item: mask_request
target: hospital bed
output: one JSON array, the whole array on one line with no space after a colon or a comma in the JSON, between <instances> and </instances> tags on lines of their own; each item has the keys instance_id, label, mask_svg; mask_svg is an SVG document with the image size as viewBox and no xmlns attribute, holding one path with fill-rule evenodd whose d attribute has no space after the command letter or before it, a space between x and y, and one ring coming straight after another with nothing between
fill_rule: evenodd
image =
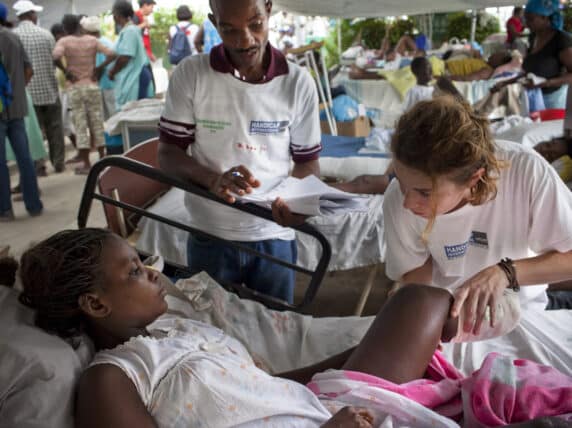
<instances>
[{"instance_id":1,"label":"hospital bed","mask_svg":"<svg viewBox=\"0 0 572 428\"><path fill-rule=\"evenodd\" d=\"M313 364L358 344L374 317L315 318L293 312L277 312L251 300L238 298L236 294L230 292L202 273L170 287L167 299L168 313L212 324L242 342L260 366L272 373L286 371ZM93 352L88 342L82 342L75 349L68 343L33 326L33 312L18 302L16 291L0 285L0 425L7 428L18 427L34 428L47 427L71 428L75 386L81 372L87 365ZM486 341L467 344L444 344L444 355L465 374L469 374L479 367L486 355L491 352L498 352L518 358L525 358L553 367L570 376L572 371L572 311L545 311L541 309L526 311L518 327L506 336ZM400 404L407 407L408 400L402 396ZM420 424L406 426L424 426L421 419ZM393 423L393 427L405 426Z\"/></svg>"},{"instance_id":2,"label":"hospital bed","mask_svg":"<svg viewBox=\"0 0 572 428\"><path fill-rule=\"evenodd\" d=\"M297 232L313 237L320 247L320 255L315 265L309 269L252 249L238 242L228 241L200 230L169 216L163 216L145 209L158 197L172 187L233 208L273 222L272 214L269 210L250 204L230 204L201 187L165 174L158 167L157 152L159 141L154 139L135 146L122 156L111 156L103 159L93 165L87 178L78 213L78 225L81 229L86 226L93 199L103 202L104 212L110 229L126 238L135 230L136 224L141 217L147 217L188 233L205 238L221 242L311 277L301 302L293 304L249 289L242 284L228 283L224 285L242 295L258 300L269 306L277 309L302 310L310 304L317 292L327 268L331 255L331 249L329 243L320 232L307 223L293 227ZM185 273L184 262L171 268L181 274ZM167 235L165 241L170 241L171 236ZM184 206L181 198L180 205Z\"/></svg>"}]
</instances>

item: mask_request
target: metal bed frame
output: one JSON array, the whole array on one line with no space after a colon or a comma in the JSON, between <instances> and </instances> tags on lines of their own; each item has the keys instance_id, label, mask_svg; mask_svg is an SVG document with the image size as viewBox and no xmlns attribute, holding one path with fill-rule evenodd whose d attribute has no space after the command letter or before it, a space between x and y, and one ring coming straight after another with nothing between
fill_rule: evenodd
<instances>
[{"instance_id":1,"label":"metal bed frame","mask_svg":"<svg viewBox=\"0 0 572 428\"><path fill-rule=\"evenodd\" d=\"M77 219L79 228L86 227L93 199L101 201L103 205L108 204L169 225L202 237L218 241L263 258L311 277L301 302L292 304L283 300L249 289L245 285L232 283L220 284L242 297L258 301L273 309L303 312L313 300L317 293L327 269L331 256L331 247L324 235L309 224L303 224L292 228L312 236L321 244L321 256L315 270L310 270L249 248L238 242L228 241L184 224L150 212L145 209L119 200L95 190L101 177L108 169L115 168L136 174L169 186L180 188L187 192L256 216L273 222L271 211L251 204L230 204L201 187L166 174L161 170L139 161L122 156L109 156L95 163L91 169L84 187ZM189 272L185 267L171 265L169 268L179 273Z\"/></svg>"}]
</instances>

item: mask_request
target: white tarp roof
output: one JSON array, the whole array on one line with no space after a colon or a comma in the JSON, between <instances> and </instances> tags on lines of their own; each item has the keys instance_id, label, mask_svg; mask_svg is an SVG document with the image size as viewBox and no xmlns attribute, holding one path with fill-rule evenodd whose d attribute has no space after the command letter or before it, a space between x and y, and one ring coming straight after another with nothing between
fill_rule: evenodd
<instances>
[{"instance_id":1,"label":"white tarp roof","mask_svg":"<svg viewBox=\"0 0 572 428\"><path fill-rule=\"evenodd\" d=\"M296 14L314 16L323 16L347 18L362 17L371 17L413 15L436 12L442 12L461 11L471 9L483 9L488 7L511 6L527 3L523 0L396 0L273 0L274 6Z\"/></svg>"},{"instance_id":2,"label":"white tarp roof","mask_svg":"<svg viewBox=\"0 0 572 428\"><path fill-rule=\"evenodd\" d=\"M524 4L526 0L373 0L274 0L274 9L281 9L301 15L351 18L358 17L372 17L410 15L437 12L460 11L470 9L480 9L488 7L507 6ZM40 24L44 27L48 27L55 22L59 22L65 13L80 13L88 15L98 14L110 10L113 4L113 0L33 0L35 4L43 6L44 10L39 14ZM10 11L9 20L16 21L12 8L16 0L0 0L6 4Z\"/></svg>"}]
</instances>

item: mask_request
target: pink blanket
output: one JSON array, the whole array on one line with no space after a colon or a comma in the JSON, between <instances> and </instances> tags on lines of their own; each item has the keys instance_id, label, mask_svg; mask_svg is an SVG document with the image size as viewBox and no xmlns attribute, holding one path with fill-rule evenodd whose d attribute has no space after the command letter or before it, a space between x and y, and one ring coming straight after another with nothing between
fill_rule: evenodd
<instances>
[{"instance_id":1,"label":"pink blanket","mask_svg":"<svg viewBox=\"0 0 572 428\"><path fill-rule=\"evenodd\" d=\"M524 421L545 416L559 416L572 421L572 379L552 368L524 360L517 360L494 353L489 354L485 359L480 369L466 378L449 363L445 359L440 352L436 352L427 371L427 379L422 379L399 385L363 373L348 371L329 371L316 375L308 386L312 391L322 399L347 401L350 396L370 397L370 407L379 409L374 391L381 390L397 394L449 418L458 421L462 419L464 426L496 426ZM361 405L369 406L361 400Z\"/></svg>"}]
</instances>

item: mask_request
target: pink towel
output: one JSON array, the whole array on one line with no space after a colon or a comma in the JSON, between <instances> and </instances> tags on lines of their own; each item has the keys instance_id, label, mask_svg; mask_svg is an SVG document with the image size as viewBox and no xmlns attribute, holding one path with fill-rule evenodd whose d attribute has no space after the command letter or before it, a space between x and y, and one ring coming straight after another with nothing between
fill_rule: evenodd
<instances>
[{"instance_id":1,"label":"pink towel","mask_svg":"<svg viewBox=\"0 0 572 428\"><path fill-rule=\"evenodd\" d=\"M434 355L427 370L427 378L398 385L374 376L352 371L330 371L316 375L308 386L319 398L336 399L351 396L352 390L359 391L359 396L364 396L363 390L369 388L386 390L408 398L444 416L457 420L463 419L464 426L496 426L519 422L545 416L562 416L572 421L572 379L550 367L523 360L517 360L495 353L489 354L485 359L481 368L466 378L437 351ZM370 403L375 408L375 402Z\"/></svg>"}]
</instances>

